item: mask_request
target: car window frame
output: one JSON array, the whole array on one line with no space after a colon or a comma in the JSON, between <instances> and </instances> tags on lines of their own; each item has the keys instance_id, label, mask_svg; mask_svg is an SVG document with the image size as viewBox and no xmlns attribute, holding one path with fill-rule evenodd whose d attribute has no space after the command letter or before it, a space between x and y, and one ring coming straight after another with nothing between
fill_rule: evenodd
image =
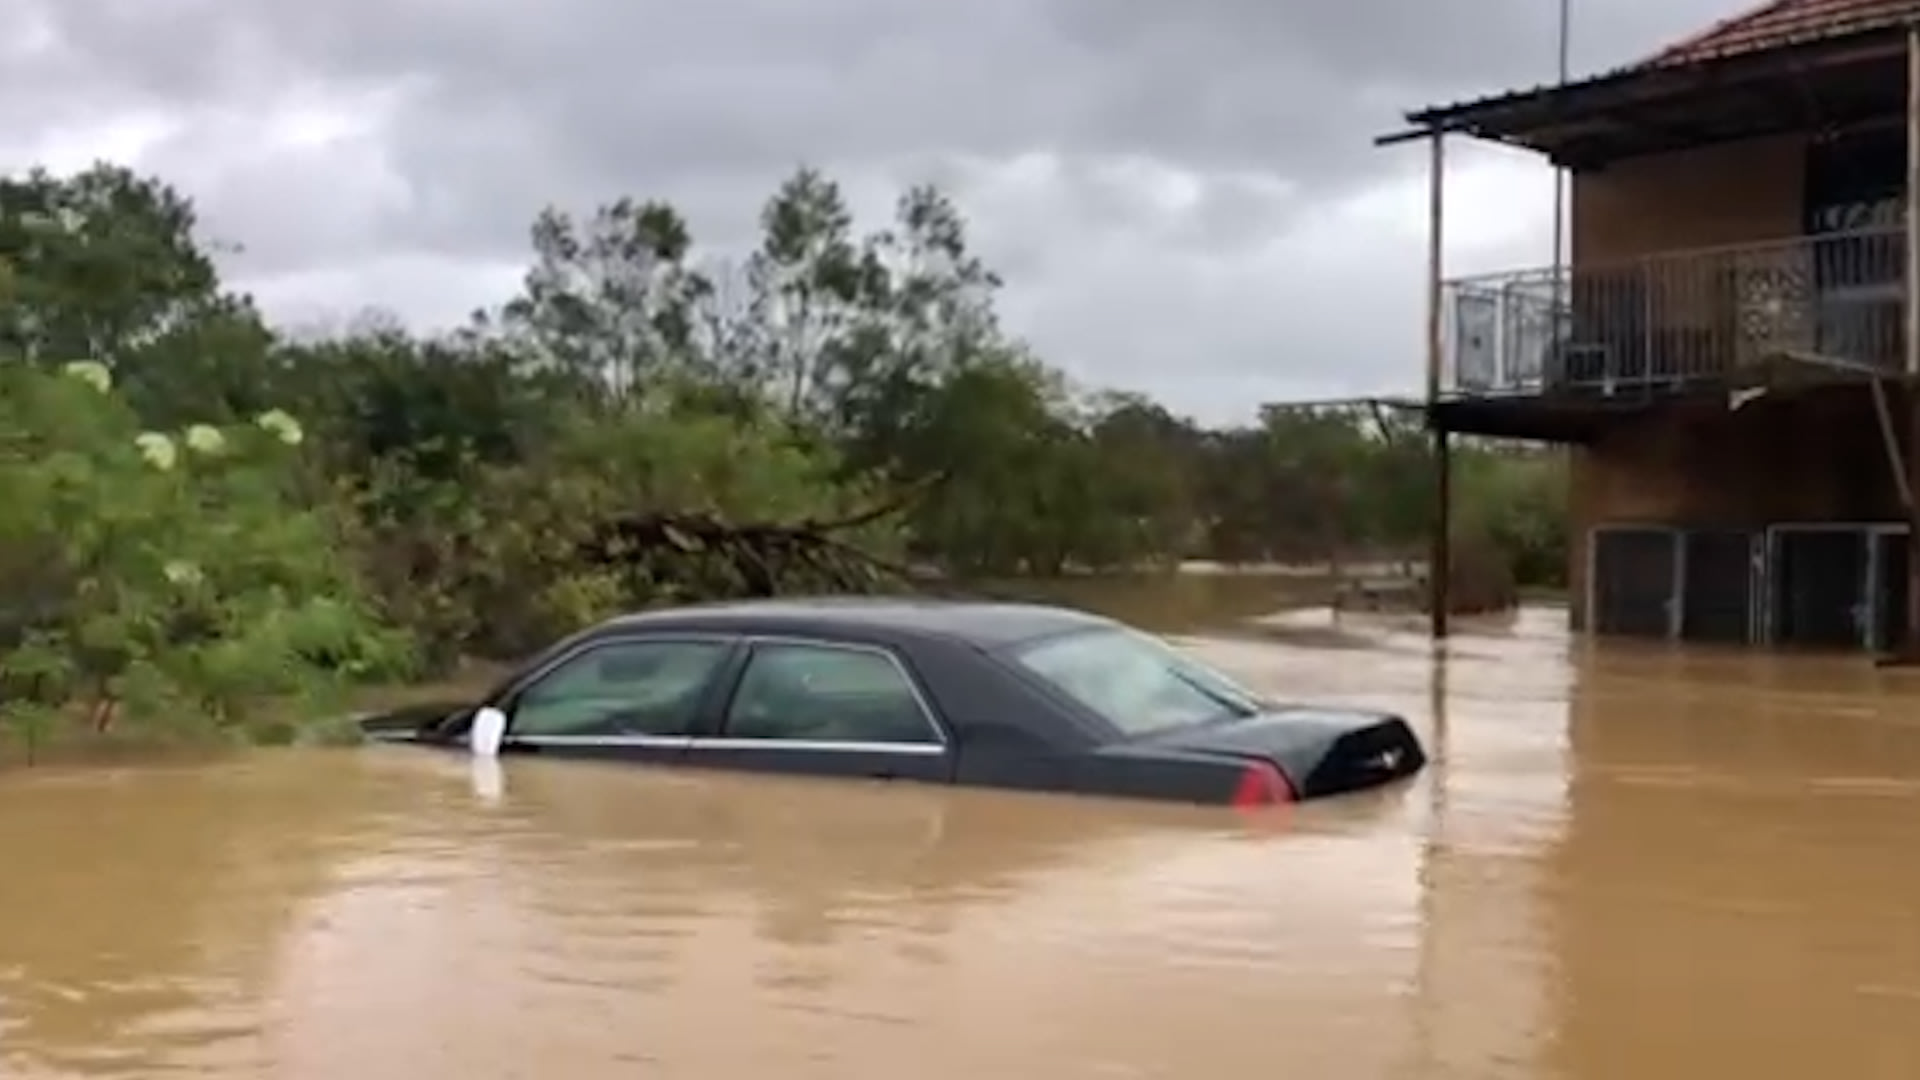
<instances>
[{"instance_id":1,"label":"car window frame","mask_svg":"<svg viewBox=\"0 0 1920 1080\"><path fill-rule=\"evenodd\" d=\"M796 753L851 753L943 756L951 754L956 743L952 730L902 651L890 645L788 634L750 634L743 637L731 671L726 692L719 696L709 731L691 739L692 750L768 751L779 750ZM933 737L930 742L788 739L734 736L728 734L730 715L758 648L766 646L811 648L823 650L878 655L889 662L905 682Z\"/></svg>"},{"instance_id":2,"label":"car window frame","mask_svg":"<svg viewBox=\"0 0 1920 1080\"><path fill-rule=\"evenodd\" d=\"M588 638L545 660L516 679L504 691L493 696L489 704L505 713L508 721L501 745L539 747L645 747L682 750L699 734L711 729L739 677L746 644L740 635L686 631L655 630L618 633ZM623 734L567 735L563 734L515 735L512 726L515 714L528 692L574 661L604 649L649 644L711 644L721 647L722 654L698 697L684 735Z\"/></svg>"}]
</instances>

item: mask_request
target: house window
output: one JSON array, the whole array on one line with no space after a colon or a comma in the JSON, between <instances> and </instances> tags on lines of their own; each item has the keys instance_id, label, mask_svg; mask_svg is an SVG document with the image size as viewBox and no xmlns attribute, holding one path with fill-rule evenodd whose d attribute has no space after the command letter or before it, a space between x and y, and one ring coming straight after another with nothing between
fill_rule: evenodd
<instances>
[{"instance_id":1,"label":"house window","mask_svg":"<svg viewBox=\"0 0 1920 1080\"><path fill-rule=\"evenodd\" d=\"M1904 223L1906 155L1903 132L1883 131L1817 141L1810 147L1806 178L1805 230L1812 238L1818 352L1831 357L1881 365L1897 363L1901 354L1904 247L1900 226Z\"/></svg>"}]
</instances>

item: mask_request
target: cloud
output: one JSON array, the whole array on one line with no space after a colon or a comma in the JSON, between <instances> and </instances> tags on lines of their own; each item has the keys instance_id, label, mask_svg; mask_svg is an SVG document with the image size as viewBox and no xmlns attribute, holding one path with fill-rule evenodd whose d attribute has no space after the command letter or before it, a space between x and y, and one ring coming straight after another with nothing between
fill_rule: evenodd
<instances>
[{"instance_id":1,"label":"cloud","mask_svg":"<svg viewBox=\"0 0 1920 1080\"><path fill-rule=\"evenodd\" d=\"M702 5L650 0L341 0L323 5L246 0L0 0L12 36L0 59L0 161L71 166L100 153L164 174L197 198L209 236L243 245L226 265L277 314L302 321L371 303L433 325L500 298L515 280L531 216L547 202L583 209L620 193L672 198L708 245L721 249L749 244L758 202L802 160L841 178L862 209L883 214L898 186L931 177L951 187L974 224L980 249L1008 277L1007 321L1079 378L1147 390L1209 417L1243 414L1261 398L1413 389L1419 384L1425 251L1423 154L1370 147L1403 109L1552 78L1555 9L1539 0L1479 0L1471 5L1378 0L969 0L714 0ZM1450 259L1460 268L1545 261L1550 181L1536 164L1494 151L1460 152L1450 195ZM1737 6L1738 0L1575 0L1576 66L1622 63Z\"/></svg>"}]
</instances>

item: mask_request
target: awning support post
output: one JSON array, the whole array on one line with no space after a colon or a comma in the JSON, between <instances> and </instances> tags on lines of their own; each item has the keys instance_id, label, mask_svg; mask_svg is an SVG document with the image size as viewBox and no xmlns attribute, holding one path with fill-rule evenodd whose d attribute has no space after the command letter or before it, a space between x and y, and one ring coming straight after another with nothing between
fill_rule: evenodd
<instances>
[{"instance_id":1,"label":"awning support post","mask_svg":"<svg viewBox=\"0 0 1920 1080\"><path fill-rule=\"evenodd\" d=\"M1434 509L1428 571L1431 638L1436 641L1446 638L1450 632L1451 582L1451 482L1450 437L1440 419L1437 406L1441 393L1444 356L1443 321L1444 177L1445 173L1444 134L1436 130L1431 136L1427 318L1427 359L1426 382L1427 422L1431 434L1434 474Z\"/></svg>"}]
</instances>

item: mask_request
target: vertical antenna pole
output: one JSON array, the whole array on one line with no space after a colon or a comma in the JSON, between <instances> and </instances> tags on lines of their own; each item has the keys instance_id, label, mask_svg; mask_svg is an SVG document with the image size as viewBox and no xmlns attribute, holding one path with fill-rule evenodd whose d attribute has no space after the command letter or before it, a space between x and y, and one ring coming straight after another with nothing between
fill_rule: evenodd
<instances>
[{"instance_id":1,"label":"vertical antenna pole","mask_svg":"<svg viewBox=\"0 0 1920 1080\"><path fill-rule=\"evenodd\" d=\"M1553 221L1553 259L1555 290L1557 295L1563 278L1562 270L1566 262L1568 182L1564 171L1556 162L1552 169L1554 188ZM1564 86L1570 79L1570 0L1560 0L1558 8L1556 84Z\"/></svg>"}]
</instances>

